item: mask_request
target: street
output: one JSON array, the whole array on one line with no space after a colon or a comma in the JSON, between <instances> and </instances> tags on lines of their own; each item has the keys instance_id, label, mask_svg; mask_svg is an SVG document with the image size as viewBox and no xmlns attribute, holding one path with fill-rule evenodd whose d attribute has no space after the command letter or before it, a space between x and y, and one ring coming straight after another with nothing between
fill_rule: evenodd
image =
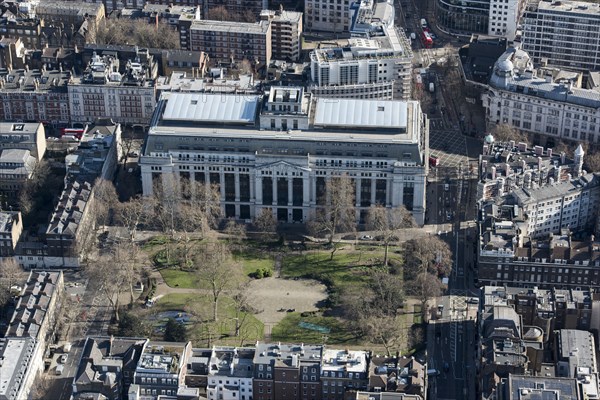
<instances>
[{"instance_id":1,"label":"street","mask_svg":"<svg viewBox=\"0 0 600 400\"><path fill-rule=\"evenodd\" d=\"M61 355L65 354L59 349L52 358L50 366L41 379L45 380L45 389L44 396L39 399L69 400L71 396L73 378L76 374L86 336L106 336L111 316L111 308L108 301L101 291L86 279L81 278L80 273L72 273L66 272L65 277L66 294L68 299L65 306L74 308L68 311L76 317L71 324L67 339L71 344L71 348L67 355L67 360L63 363L64 369L60 375L56 375L56 368L59 364L58 360Z\"/></svg>"}]
</instances>

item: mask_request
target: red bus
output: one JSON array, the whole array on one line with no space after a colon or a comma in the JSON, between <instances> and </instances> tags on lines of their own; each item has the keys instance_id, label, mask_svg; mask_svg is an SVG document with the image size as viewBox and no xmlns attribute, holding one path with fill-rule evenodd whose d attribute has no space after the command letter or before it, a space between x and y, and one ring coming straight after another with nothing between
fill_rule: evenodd
<instances>
[{"instance_id":1,"label":"red bus","mask_svg":"<svg viewBox=\"0 0 600 400\"><path fill-rule=\"evenodd\" d=\"M429 165L433 167L437 167L439 165L440 161L441 160L437 157L432 155L430 156L429 157Z\"/></svg>"},{"instance_id":2,"label":"red bus","mask_svg":"<svg viewBox=\"0 0 600 400\"><path fill-rule=\"evenodd\" d=\"M431 48L433 45L433 40L428 32L424 31L422 31L421 34L421 39L422 43L425 48Z\"/></svg>"}]
</instances>

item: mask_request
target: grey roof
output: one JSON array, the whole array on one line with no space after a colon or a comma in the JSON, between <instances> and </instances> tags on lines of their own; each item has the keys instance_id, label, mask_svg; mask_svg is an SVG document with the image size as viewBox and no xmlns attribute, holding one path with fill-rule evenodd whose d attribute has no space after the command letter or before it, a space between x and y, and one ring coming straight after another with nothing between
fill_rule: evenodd
<instances>
[{"instance_id":1,"label":"grey roof","mask_svg":"<svg viewBox=\"0 0 600 400\"><path fill-rule=\"evenodd\" d=\"M268 32L270 25L269 21L262 21L255 23L248 23L228 21L199 20L201 21L193 21L190 30L199 30L213 32L221 32L245 34L264 35Z\"/></svg>"},{"instance_id":2,"label":"grey roof","mask_svg":"<svg viewBox=\"0 0 600 400\"><path fill-rule=\"evenodd\" d=\"M5 149L0 152L0 163L15 163L24 164L28 162L31 156L29 150L19 149Z\"/></svg>"},{"instance_id":3,"label":"grey roof","mask_svg":"<svg viewBox=\"0 0 600 400\"><path fill-rule=\"evenodd\" d=\"M0 211L0 232L5 233L11 234L12 232L13 222L18 222L20 218L20 213L11 211Z\"/></svg>"},{"instance_id":4,"label":"grey roof","mask_svg":"<svg viewBox=\"0 0 600 400\"><path fill-rule=\"evenodd\" d=\"M11 122L0 122L0 134L4 135L11 134L35 134L42 123L33 123L21 122L17 123Z\"/></svg>"},{"instance_id":5,"label":"grey roof","mask_svg":"<svg viewBox=\"0 0 600 400\"><path fill-rule=\"evenodd\" d=\"M583 187L588 185L591 187L598 184L595 174L589 173L578 179L574 179L570 181L566 181L531 189L519 188L514 191L512 195L520 204L525 205L531 202L538 202L559 197L566 196L579 193Z\"/></svg>"},{"instance_id":6,"label":"grey roof","mask_svg":"<svg viewBox=\"0 0 600 400\"><path fill-rule=\"evenodd\" d=\"M539 377L527 376L520 376L511 374L508 379L509 391L507 399L514 400L575 400L580 399L577 381L576 379L566 378Z\"/></svg>"},{"instance_id":7,"label":"grey roof","mask_svg":"<svg viewBox=\"0 0 600 400\"><path fill-rule=\"evenodd\" d=\"M402 101L366 100L362 99L358 100L352 99L334 99L318 98L316 104L315 125L344 127L353 126L362 126L372 128L406 128L408 119L407 114L407 103Z\"/></svg>"},{"instance_id":8,"label":"grey roof","mask_svg":"<svg viewBox=\"0 0 600 400\"><path fill-rule=\"evenodd\" d=\"M277 361L287 363L291 363L292 355L295 355L300 363L306 362L313 363L316 365L320 364L323 349L323 345L297 344L267 343L257 343L254 359L254 364L273 364Z\"/></svg>"},{"instance_id":9,"label":"grey roof","mask_svg":"<svg viewBox=\"0 0 600 400\"><path fill-rule=\"evenodd\" d=\"M577 14L577 17L588 18L596 18L600 17L600 4L590 3L592 2L574 1L550 2L541 1L537 5L539 11L550 14L558 15L573 14Z\"/></svg>"},{"instance_id":10,"label":"grey roof","mask_svg":"<svg viewBox=\"0 0 600 400\"><path fill-rule=\"evenodd\" d=\"M0 397L10 399L16 399L25 374L22 372L28 369L31 362L31 356L35 341L29 338L6 338L0 340L0 353L3 362L0 366Z\"/></svg>"},{"instance_id":11,"label":"grey roof","mask_svg":"<svg viewBox=\"0 0 600 400\"><path fill-rule=\"evenodd\" d=\"M77 15L82 19L87 15L95 16L100 12L104 5L92 3L67 1L53 1L51 2L40 2L36 8L36 13L41 16L52 15L50 16L63 15Z\"/></svg>"},{"instance_id":12,"label":"grey roof","mask_svg":"<svg viewBox=\"0 0 600 400\"><path fill-rule=\"evenodd\" d=\"M163 116L163 120L179 120L203 122L208 122L249 123L255 120L257 110L259 107L260 97L256 95L242 96L239 95L191 93L171 93L168 98L165 110Z\"/></svg>"},{"instance_id":13,"label":"grey roof","mask_svg":"<svg viewBox=\"0 0 600 400\"><path fill-rule=\"evenodd\" d=\"M600 108L600 92L597 88L589 89L574 87L564 83L556 83L536 76L534 71L530 70L531 66L529 56L524 50L510 47L499 58L495 64L494 71L490 79L490 85L497 88L540 98L579 105L585 107Z\"/></svg>"},{"instance_id":14,"label":"grey roof","mask_svg":"<svg viewBox=\"0 0 600 400\"><path fill-rule=\"evenodd\" d=\"M575 367L590 367L592 371L596 371L595 349L594 340L592 333L586 331L570 329L563 329L559 331L558 340L558 344L559 358L569 361L570 366L569 377L573 377L575 372Z\"/></svg>"},{"instance_id":15,"label":"grey roof","mask_svg":"<svg viewBox=\"0 0 600 400\"><path fill-rule=\"evenodd\" d=\"M77 392L73 395L83 398L83 392L87 395L96 394L95 391L110 392L112 379L121 379L122 370L127 369L133 370L139 359L143 347L148 340L144 338L93 337L88 337L85 342L79 366L74 379L74 384L77 385ZM105 382L106 386L102 387Z\"/></svg>"}]
</instances>

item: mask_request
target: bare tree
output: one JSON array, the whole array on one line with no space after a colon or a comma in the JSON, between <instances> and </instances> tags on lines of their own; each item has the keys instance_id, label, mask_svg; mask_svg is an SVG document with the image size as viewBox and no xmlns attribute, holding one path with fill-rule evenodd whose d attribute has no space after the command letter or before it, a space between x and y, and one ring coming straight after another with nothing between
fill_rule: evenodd
<instances>
[{"instance_id":1,"label":"bare tree","mask_svg":"<svg viewBox=\"0 0 600 400\"><path fill-rule=\"evenodd\" d=\"M247 59L243 59L239 65L238 68L240 76L241 75L252 75L254 72L253 68L252 63L251 61Z\"/></svg>"},{"instance_id":2,"label":"bare tree","mask_svg":"<svg viewBox=\"0 0 600 400\"><path fill-rule=\"evenodd\" d=\"M24 282L24 271L13 258L4 258L0 263L0 305L5 305L11 297L11 288L17 284Z\"/></svg>"},{"instance_id":3,"label":"bare tree","mask_svg":"<svg viewBox=\"0 0 600 400\"><path fill-rule=\"evenodd\" d=\"M108 225L110 222L112 214L118 202L118 196L115 188L112 182L101 178L97 178L93 186L94 194L94 214L96 217L96 223L103 226Z\"/></svg>"},{"instance_id":4,"label":"bare tree","mask_svg":"<svg viewBox=\"0 0 600 400\"><path fill-rule=\"evenodd\" d=\"M36 163L33 171L31 179L27 180L18 195L18 203L20 211L24 216L28 215L33 211L35 204L34 197L43 187L47 181L51 172L50 164L45 160L43 159Z\"/></svg>"},{"instance_id":5,"label":"bare tree","mask_svg":"<svg viewBox=\"0 0 600 400\"><path fill-rule=\"evenodd\" d=\"M254 220L254 224L256 228L259 232L262 232L270 235L276 231L277 225L277 221L274 216L272 208L262 208Z\"/></svg>"},{"instance_id":6,"label":"bare tree","mask_svg":"<svg viewBox=\"0 0 600 400\"><path fill-rule=\"evenodd\" d=\"M227 239L230 247L234 253L236 252L240 252L242 248L242 242L247 238L246 231L246 225L241 223L237 223L234 219L229 219L227 222L223 232L227 235Z\"/></svg>"},{"instance_id":7,"label":"bare tree","mask_svg":"<svg viewBox=\"0 0 600 400\"><path fill-rule=\"evenodd\" d=\"M106 254L100 257L92 263L88 263L86 270L89 279L108 300L111 306L113 312L113 316L116 321L119 321L119 296L126 288L127 277L120 265L119 254L119 253Z\"/></svg>"},{"instance_id":8,"label":"bare tree","mask_svg":"<svg viewBox=\"0 0 600 400\"><path fill-rule=\"evenodd\" d=\"M212 321L218 321L218 303L221 296L224 291L235 286L236 281L240 276L241 269L233 260L230 252L228 248L224 243L218 242L206 243L201 244L195 258L195 263L199 280L205 282L209 285L213 304Z\"/></svg>"},{"instance_id":9,"label":"bare tree","mask_svg":"<svg viewBox=\"0 0 600 400\"><path fill-rule=\"evenodd\" d=\"M423 239L412 239L406 242L404 246L405 264L405 278L411 279L416 277L420 273L426 272L438 276L448 276L452 269L452 253L448 244L437 236L430 236Z\"/></svg>"},{"instance_id":10,"label":"bare tree","mask_svg":"<svg viewBox=\"0 0 600 400\"><path fill-rule=\"evenodd\" d=\"M392 355L394 349L399 349L406 340L406 331L403 326L401 319L395 316L373 313L363 317L361 323L366 335L376 343L383 345L386 351L388 357Z\"/></svg>"},{"instance_id":11,"label":"bare tree","mask_svg":"<svg viewBox=\"0 0 600 400\"><path fill-rule=\"evenodd\" d=\"M600 172L600 149L597 147L587 146L584 149L585 154L584 161L584 169L589 172Z\"/></svg>"},{"instance_id":12,"label":"bare tree","mask_svg":"<svg viewBox=\"0 0 600 400\"><path fill-rule=\"evenodd\" d=\"M415 227L416 223L411 213L403 205L398 207L388 209L384 206L379 205L370 207L367 215L366 222L367 230L374 231L375 235L383 242L385 247L384 260L384 266L388 266L388 261L389 247L391 243L398 240L397 236L399 229Z\"/></svg>"},{"instance_id":13,"label":"bare tree","mask_svg":"<svg viewBox=\"0 0 600 400\"><path fill-rule=\"evenodd\" d=\"M190 263L189 254L191 250L191 232L203 238L212 230L216 228L219 220L222 216L222 212L220 204L220 192L217 185L207 185L203 182L191 181L183 181L181 184L181 199L176 206L176 217L175 228L183 232L181 237L184 247L184 262L186 266Z\"/></svg>"},{"instance_id":14,"label":"bare tree","mask_svg":"<svg viewBox=\"0 0 600 400\"><path fill-rule=\"evenodd\" d=\"M433 299L442 295L445 288L438 276L427 272L421 272L416 277L416 278L408 283L408 288L411 294L417 297L421 304L422 321L425 322L428 309L427 305L430 299Z\"/></svg>"},{"instance_id":15,"label":"bare tree","mask_svg":"<svg viewBox=\"0 0 600 400\"><path fill-rule=\"evenodd\" d=\"M397 315L400 308L403 306L405 298L404 299L403 283L401 277L397 275L394 275L382 270L376 270L371 273L371 280L369 285L372 295L369 296L371 309L377 310L386 315Z\"/></svg>"},{"instance_id":16,"label":"bare tree","mask_svg":"<svg viewBox=\"0 0 600 400\"><path fill-rule=\"evenodd\" d=\"M153 195L151 199L153 212L152 216L159 229L168 237L165 248L166 254L166 261L167 265L170 264L171 258L171 245L175 238L176 230L178 219L178 208L180 199L173 187L165 187L155 182L153 189ZM169 180L169 184L174 181Z\"/></svg>"},{"instance_id":17,"label":"bare tree","mask_svg":"<svg viewBox=\"0 0 600 400\"><path fill-rule=\"evenodd\" d=\"M125 138L123 135L121 140L118 144L120 147L121 154L121 158L120 162L125 166L129 155L131 152L132 147L133 149L134 140L133 135L127 135Z\"/></svg>"},{"instance_id":18,"label":"bare tree","mask_svg":"<svg viewBox=\"0 0 600 400\"><path fill-rule=\"evenodd\" d=\"M231 16L229 12L226 8L225 6L217 6L208 10L207 17L208 20L225 21L229 21L231 20Z\"/></svg>"},{"instance_id":19,"label":"bare tree","mask_svg":"<svg viewBox=\"0 0 600 400\"><path fill-rule=\"evenodd\" d=\"M244 341L250 337L252 332L251 332L247 323L249 321L248 316L257 312L250 304L248 297L248 289L247 284L241 284L236 288L231 297L235 313L235 336L240 338L240 346L243 345Z\"/></svg>"},{"instance_id":20,"label":"bare tree","mask_svg":"<svg viewBox=\"0 0 600 400\"><path fill-rule=\"evenodd\" d=\"M325 206L316 210L315 214L308 224L309 230L314 234L318 236L325 236L331 249L331 258L332 260L336 249L334 242L336 234L350 232L356 225L355 187L351 178L346 175L332 177L326 182L325 193L325 198L321 201Z\"/></svg>"},{"instance_id":21,"label":"bare tree","mask_svg":"<svg viewBox=\"0 0 600 400\"><path fill-rule=\"evenodd\" d=\"M130 305L135 301L134 288L135 284L140 280L142 269L142 252L136 243L126 243L120 242L115 245L114 253L117 254L117 259L119 260L123 275L123 282L130 295Z\"/></svg>"},{"instance_id":22,"label":"bare tree","mask_svg":"<svg viewBox=\"0 0 600 400\"><path fill-rule=\"evenodd\" d=\"M133 243L135 240L136 232L140 225L143 225L150 211L151 203L138 196L131 199L127 202L119 204L118 209L119 220L128 231L130 241Z\"/></svg>"},{"instance_id":23,"label":"bare tree","mask_svg":"<svg viewBox=\"0 0 600 400\"><path fill-rule=\"evenodd\" d=\"M522 132L518 129L510 125L506 124L498 124L490 131L495 140L501 142L508 142L512 140L516 142L523 142L528 143L528 139L527 135Z\"/></svg>"},{"instance_id":24,"label":"bare tree","mask_svg":"<svg viewBox=\"0 0 600 400\"><path fill-rule=\"evenodd\" d=\"M139 20L133 21L130 19L107 18L100 23L96 32L96 43L101 44L126 45L137 45L143 47L164 48L177 49L180 47L179 36L176 30L171 27L167 22L160 22L157 24L150 24L143 20Z\"/></svg>"}]
</instances>

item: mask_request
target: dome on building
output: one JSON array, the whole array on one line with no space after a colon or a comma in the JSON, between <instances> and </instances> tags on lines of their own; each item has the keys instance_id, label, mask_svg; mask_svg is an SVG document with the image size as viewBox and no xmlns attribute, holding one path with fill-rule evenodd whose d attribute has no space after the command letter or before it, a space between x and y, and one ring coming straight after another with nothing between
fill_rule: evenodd
<instances>
[{"instance_id":1,"label":"dome on building","mask_svg":"<svg viewBox=\"0 0 600 400\"><path fill-rule=\"evenodd\" d=\"M505 60L499 61L497 64L497 68L499 72L504 72L508 73L513 71L514 67L512 62L510 60L506 59Z\"/></svg>"},{"instance_id":2,"label":"dome on building","mask_svg":"<svg viewBox=\"0 0 600 400\"><path fill-rule=\"evenodd\" d=\"M487 144L491 144L494 143L494 138L492 134L490 133L486 135L484 139Z\"/></svg>"}]
</instances>

